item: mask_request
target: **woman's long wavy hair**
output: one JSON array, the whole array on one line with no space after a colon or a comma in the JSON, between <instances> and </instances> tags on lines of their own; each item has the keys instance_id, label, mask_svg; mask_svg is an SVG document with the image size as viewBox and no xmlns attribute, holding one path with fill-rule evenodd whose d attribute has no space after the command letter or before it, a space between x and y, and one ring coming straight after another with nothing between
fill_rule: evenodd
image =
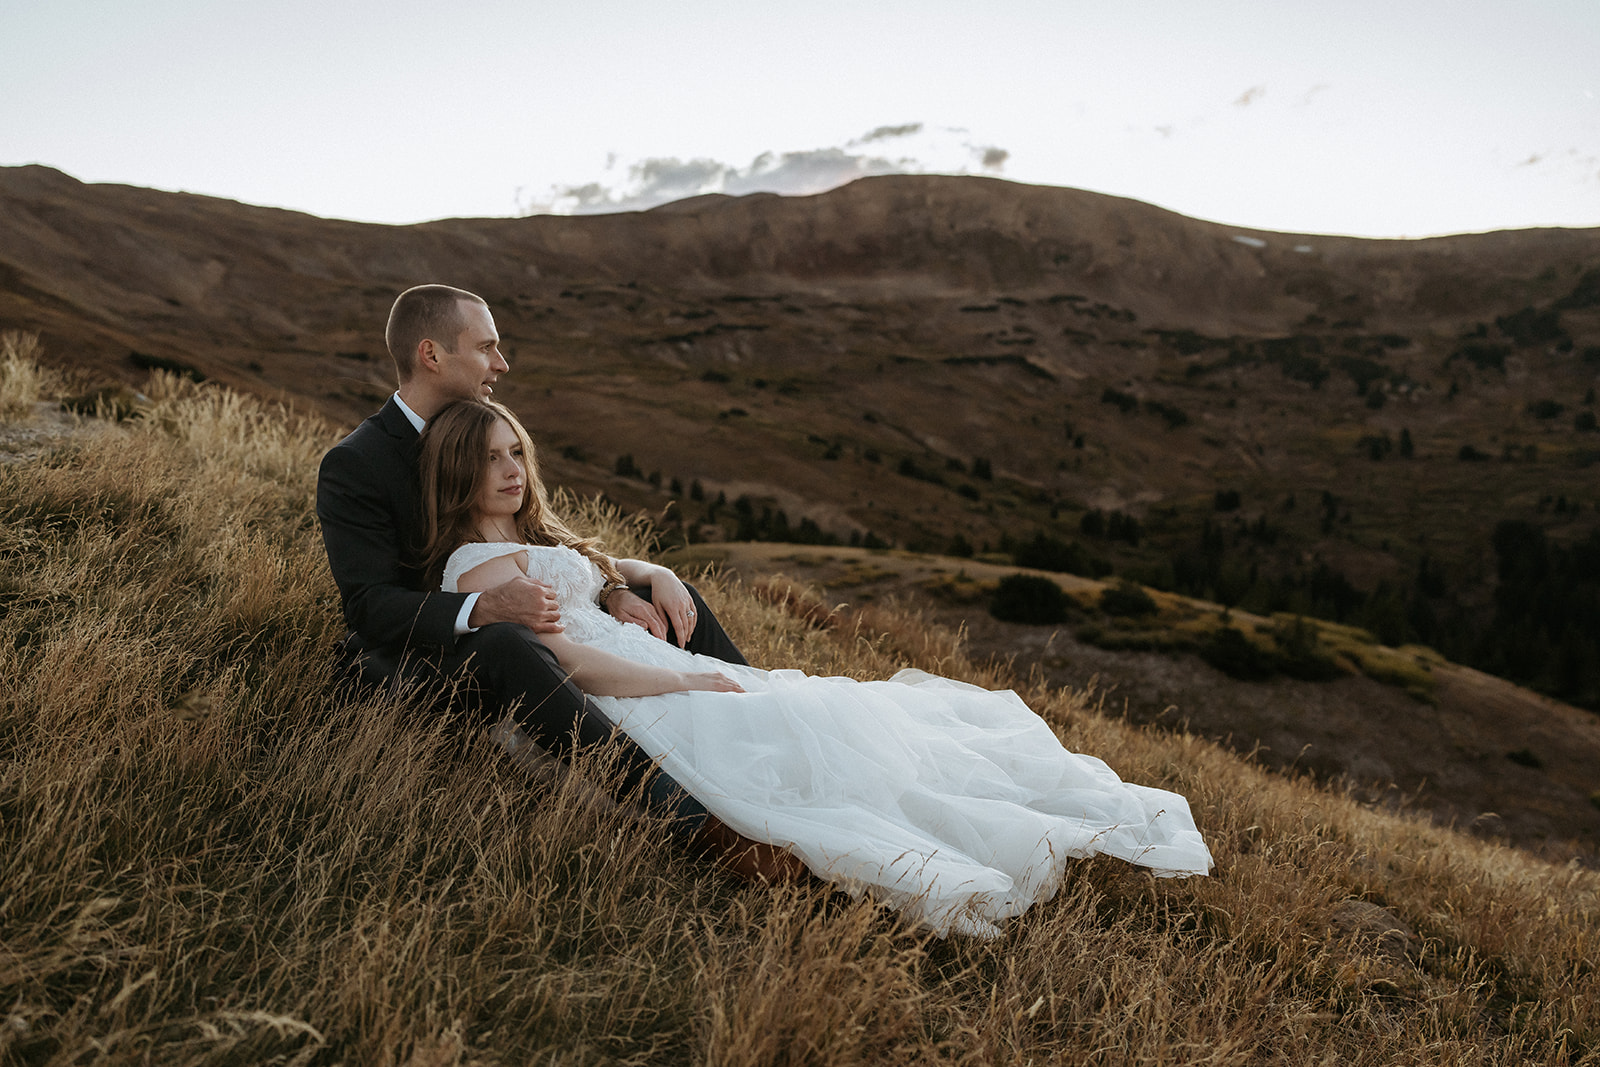
<instances>
[{"instance_id":1,"label":"woman's long wavy hair","mask_svg":"<svg viewBox=\"0 0 1600 1067\"><path fill-rule=\"evenodd\" d=\"M425 551L427 573L432 581L439 582L448 556L463 543L482 541L473 511L488 476L489 435L497 421L505 421L514 431L522 448L526 473L526 487L522 504L513 518L517 535L526 544L571 547L595 562L609 582L622 583L623 579L597 539L577 536L552 509L537 464L536 450L524 426L506 407L492 400L466 400L450 403L428 422L421 438L421 481L427 541Z\"/></svg>"}]
</instances>

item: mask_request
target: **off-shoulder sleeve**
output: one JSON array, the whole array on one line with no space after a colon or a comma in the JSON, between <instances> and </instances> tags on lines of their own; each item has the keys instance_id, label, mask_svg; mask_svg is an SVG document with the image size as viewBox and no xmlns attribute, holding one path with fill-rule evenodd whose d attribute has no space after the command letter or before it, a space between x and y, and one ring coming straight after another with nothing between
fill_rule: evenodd
<instances>
[{"instance_id":1,"label":"off-shoulder sleeve","mask_svg":"<svg viewBox=\"0 0 1600 1067\"><path fill-rule=\"evenodd\" d=\"M441 583L442 590L446 592L458 592L458 582L463 575L482 564L497 558L524 552L527 546L514 543L468 543L455 550L447 560Z\"/></svg>"}]
</instances>

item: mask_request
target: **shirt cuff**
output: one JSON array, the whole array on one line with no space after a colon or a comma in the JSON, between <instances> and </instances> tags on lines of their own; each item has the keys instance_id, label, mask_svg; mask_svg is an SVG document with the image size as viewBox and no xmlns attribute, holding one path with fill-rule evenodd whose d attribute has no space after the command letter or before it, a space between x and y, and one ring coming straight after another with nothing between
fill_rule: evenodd
<instances>
[{"instance_id":1,"label":"shirt cuff","mask_svg":"<svg viewBox=\"0 0 1600 1067\"><path fill-rule=\"evenodd\" d=\"M469 619L481 592L473 592L467 596L456 619L454 630L455 636L459 637L469 633L475 632L477 628L470 626Z\"/></svg>"}]
</instances>

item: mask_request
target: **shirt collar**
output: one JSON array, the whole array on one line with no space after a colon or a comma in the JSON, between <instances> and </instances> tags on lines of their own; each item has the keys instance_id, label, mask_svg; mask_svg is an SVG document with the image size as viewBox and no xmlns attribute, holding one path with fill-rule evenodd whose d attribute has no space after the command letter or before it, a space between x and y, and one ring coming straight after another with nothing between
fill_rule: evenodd
<instances>
[{"instance_id":1,"label":"shirt collar","mask_svg":"<svg viewBox=\"0 0 1600 1067\"><path fill-rule=\"evenodd\" d=\"M402 400L398 391L392 395L394 400L402 412L419 434L423 432L426 423L424 419L416 413Z\"/></svg>"}]
</instances>

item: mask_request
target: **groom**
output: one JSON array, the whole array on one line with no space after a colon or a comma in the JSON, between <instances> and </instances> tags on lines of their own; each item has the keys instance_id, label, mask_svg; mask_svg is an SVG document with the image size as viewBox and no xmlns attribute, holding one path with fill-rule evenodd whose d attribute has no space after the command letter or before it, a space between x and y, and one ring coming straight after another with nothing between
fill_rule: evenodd
<instances>
[{"instance_id":1,"label":"groom","mask_svg":"<svg viewBox=\"0 0 1600 1067\"><path fill-rule=\"evenodd\" d=\"M562 629L554 592L527 576L476 594L446 593L427 587L421 563L424 534L418 467L420 432L427 420L453 400L487 398L500 375L509 371L490 310L480 296L439 284L407 289L394 301L385 337L400 386L382 409L324 455L319 472L316 507L330 564L351 632L341 647L351 666L369 681L438 681L469 674L483 697L481 711L490 725L510 711L539 744L565 758L613 739L613 727L569 680L538 635ZM623 770L616 794L624 797L644 783L649 803L697 846L756 866L745 873L766 873L749 854L750 843L722 825L617 730ZM686 647L732 663L746 662L696 591L689 589L699 621ZM617 619L639 623L664 638L664 624L649 602L630 590L615 590L604 604Z\"/></svg>"}]
</instances>

